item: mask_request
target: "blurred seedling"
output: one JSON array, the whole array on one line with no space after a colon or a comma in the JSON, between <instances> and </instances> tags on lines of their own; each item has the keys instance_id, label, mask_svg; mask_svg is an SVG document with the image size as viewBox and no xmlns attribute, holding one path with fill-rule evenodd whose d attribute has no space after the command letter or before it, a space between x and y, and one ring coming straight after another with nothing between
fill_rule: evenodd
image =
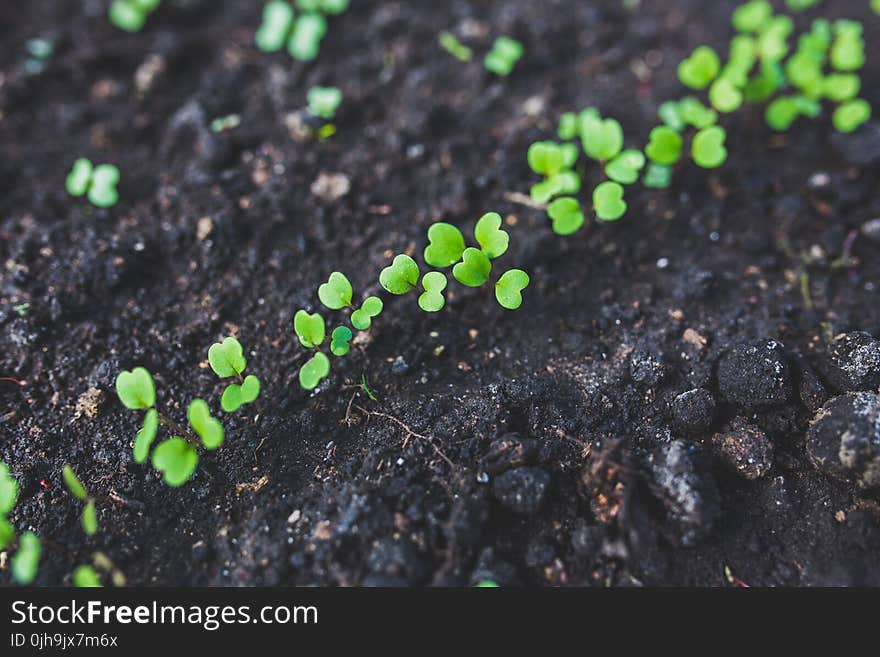
<instances>
[{"instance_id":1,"label":"blurred seedling","mask_svg":"<svg viewBox=\"0 0 880 657\"><path fill-rule=\"evenodd\" d=\"M336 87L326 87L316 86L310 88L307 93L308 110L311 115L329 121L334 119L337 110L342 100L342 93L340 89Z\"/></svg>"},{"instance_id":2,"label":"blurred seedling","mask_svg":"<svg viewBox=\"0 0 880 657\"><path fill-rule=\"evenodd\" d=\"M93 536L98 530L97 510L94 497L90 496L86 489L77 476L70 465L64 464L62 471L62 477L65 485L69 492L78 500L84 504L80 519L81 525L84 532L89 536Z\"/></svg>"},{"instance_id":3,"label":"blurred seedling","mask_svg":"<svg viewBox=\"0 0 880 657\"><path fill-rule=\"evenodd\" d=\"M79 588L95 588L102 587L102 577L110 582L115 587L125 587L127 582L125 575L115 565L105 553L99 551L92 554L92 565L79 565L72 573L73 585Z\"/></svg>"},{"instance_id":4,"label":"blurred seedling","mask_svg":"<svg viewBox=\"0 0 880 657\"><path fill-rule=\"evenodd\" d=\"M327 31L327 20L325 15L338 15L348 8L348 0L298 0L296 9L288 2L281 0L272 0L264 6L262 22L255 35L255 42L258 48L265 52L276 52L285 47L291 56L300 61L310 61L315 59L320 49L320 44Z\"/></svg>"},{"instance_id":5,"label":"blurred seedling","mask_svg":"<svg viewBox=\"0 0 880 657\"><path fill-rule=\"evenodd\" d=\"M28 531L19 536L8 517L13 510L18 500L19 494L19 483L10 473L8 466L5 462L0 461L0 551L11 551L14 547L16 551L11 560L11 572L14 580L21 585L28 585L36 578L42 547L39 538L32 532Z\"/></svg>"},{"instance_id":6,"label":"blurred seedling","mask_svg":"<svg viewBox=\"0 0 880 657\"><path fill-rule=\"evenodd\" d=\"M224 390L221 397L221 408L228 413L236 412L241 406L255 402L260 392L261 385L259 379L253 375L243 376L247 363L242 346L236 338L230 336L225 338L222 342L215 343L209 348L208 357L210 367L220 379L235 378L238 383L230 383ZM195 410L190 405L190 412L194 413L200 426L193 425L196 430L211 431L207 405L201 400L196 400L192 403L201 402ZM222 428L221 426L219 440L217 447L222 440ZM216 437L216 428L213 433Z\"/></svg>"},{"instance_id":7,"label":"blurred seedling","mask_svg":"<svg viewBox=\"0 0 880 657\"><path fill-rule=\"evenodd\" d=\"M531 199L538 203L546 203L556 195L575 194L581 189L581 178L573 169L578 157L577 147L571 143L560 144L550 141L534 142L528 149L527 160L530 167L534 172L544 176L544 180L532 186L530 192Z\"/></svg>"},{"instance_id":8,"label":"blurred seedling","mask_svg":"<svg viewBox=\"0 0 880 657\"><path fill-rule=\"evenodd\" d=\"M471 49L460 42L455 35L448 31L442 31L438 37L439 45L461 62L467 62L472 59L473 53Z\"/></svg>"},{"instance_id":9,"label":"blurred seedling","mask_svg":"<svg viewBox=\"0 0 880 657\"><path fill-rule=\"evenodd\" d=\"M491 72L501 76L506 76L510 74L518 61L522 56L524 49L520 42L506 35L499 37L495 40L491 49L484 58L484 67Z\"/></svg>"},{"instance_id":10,"label":"blurred seedling","mask_svg":"<svg viewBox=\"0 0 880 657\"><path fill-rule=\"evenodd\" d=\"M108 17L111 23L118 28L128 32L137 32L142 29L147 19L158 7L161 0L113 0L110 5L108 12Z\"/></svg>"},{"instance_id":11,"label":"blurred seedling","mask_svg":"<svg viewBox=\"0 0 880 657\"><path fill-rule=\"evenodd\" d=\"M35 38L27 41L25 46L27 55L22 68L25 75L38 75L44 71L54 51L54 44L50 40L42 38Z\"/></svg>"},{"instance_id":12,"label":"blurred seedling","mask_svg":"<svg viewBox=\"0 0 880 657\"><path fill-rule=\"evenodd\" d=\"M86 158L78 158L74 164L66 180L66 190L72 195L78 197L85 195L92 204L101 208L111 207L118 202L118 193L116 186L120 178L120 172L116 166L109 164L102 164L94 167L92 162Z\"/></svg>"}]
</instances>

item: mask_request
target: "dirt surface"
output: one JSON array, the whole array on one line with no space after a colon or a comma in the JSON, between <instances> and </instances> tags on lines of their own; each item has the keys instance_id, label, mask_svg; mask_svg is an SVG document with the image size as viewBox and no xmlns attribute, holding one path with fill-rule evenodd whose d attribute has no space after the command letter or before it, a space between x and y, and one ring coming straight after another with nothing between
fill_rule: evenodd
<instances>
[{"instance_id":1,"label":"dirt surface","mask_svg":"<svg viewBox=\"0 0 880 657\"><path fill-rule=\"evenodd\" d=\"M732 1L644 0L634 13L617 2L364 2L333 20L317 61L306 65L252 47L261 3L167 0L136 36L109 26L103 0L3 2L0 24L0 376L23 380L25 388L0 380L0 455L23 485L14 525L36 531L46 542L38 585L69 584L71 570L101 549L138 585L468 585L487 578L505 585L880 585L880 506L869 484L880 444L877 419L851 418L862 443L853 472L828 469L805 448L808 425L815 414L858 412L850 402L820 412L827 400L846 391L876 392L880 370L878 278L880 123L872 122L851 138L834 135L826 118L796 124L784 138L770 133L756 107L727 119L730 158L716 174L686 168L668 192L632 191L626 218L563 238L553 234L543 213L508 200L537 181L524 162L529 143L553 135L559 113L593 104L621 121L631 144L644 144L661 101L681 95L674 66L701 42L725 49ZM348 274L359 294L378 293L377 274L395 252L422 249L427 225L438 218L467 228L489 209L507 217L513 245L502 266L526 268L533 279L516 314L500 309L489 291L455 289L444 312L427 317L410 298L390 299L368 336L312 395L300 390L295 376L306 355L291 330L294 311L316 306L315 288L336 268ZM263 385L262 416L226 415L227 441L182 489L169 489L150 468L132 463L131 446L141 415L122 408L111 387L118 371L142 364L155 374L160 408L182 420L189 400L203 395L217 412L222 386L206 366L207 347L229 333L239 336ZM453 59L435 43L442 29L454 29L481 55L500 33L521 39L527 53L507 80ZM119 166L121 203L103 211L65 194L64 176L79 155ZM332 139L299 143L289 134L290 114L302 109L309 86L338 85L345 96ZM857 17L866 23L865 98L880 108L880 19L856 0L822 3L821 15ZM61 485L62 464L70 462L99 501L100 533L87 539L78 525L79 507ZM23 75L27 38L51 38L57 50L42 75ZM317 199L311 187L322 172L345 174L351 189L335 201ZM215 134L211 119L239 113L241 126ZM379 401L355 388L363 373ZM833 434L846 415L820 427Z\"/></svg>"}]
</instances>

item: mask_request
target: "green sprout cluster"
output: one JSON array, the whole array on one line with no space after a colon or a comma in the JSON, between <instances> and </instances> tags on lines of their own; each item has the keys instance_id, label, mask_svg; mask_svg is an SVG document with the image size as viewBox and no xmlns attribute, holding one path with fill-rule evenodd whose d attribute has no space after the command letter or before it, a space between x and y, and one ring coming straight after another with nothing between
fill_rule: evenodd
<instances>
[{"instance_id":1,"label":"green sprout cluster","mask_svg":"<svg viewBox=\"0 0 880 657\"><path fill-rule=\"evenodd\" d=\"M699 46L677 66L678 79L692 94L661 104L657 112L661 123L651 130L644 150L626 147L623 129L615 119L602 117L596 107L561 115L557 133L561 143L548 140L536 142L529 147L527 159L530 169L544 178L532 186L529 194L534 202L545 206L554 231L564 236L576 232L585 222L586 213L575 195L581 190L584 169L579 166L580 151L572 141L579 140L585 155L601 167L601 178L592 191L592 211L600 221L614 221L626 214L625 186L641 181L645 187L657 189L669 187L674 173L687 157L700 168L713 169L721 166L727 159L727 132L720 122L723 116L739 109L746 103L766 103L765 120L774 130L786 130L799 116L814 117L821 115L823 99L836 104L831 120L837 130L851 133L871 117L871 106L858 96L861 84L857 72L865 63L862 25L852 20L814 20L810 30L799 36L796 50L792 53L789 43L795 24L789 16L776 14L767 0L752 0L736 8L731 19L737 34L732 38L725 61L709 46ZM800 2L797 9L804 9L815 3Z\"/></svg>"},{"instance_id":2,"label":"green sprout cluster","mask_svg":"<svg viewBox=\"0 0 880 657\"><path fill-rule=\"evenodd\" d=\"M97 511L94 498L90 496L88 492L75 473L70 465L65 464L62 470L62 477L66 487L71 494L78 500L84 504L80 519L82 528L88 536L92 536L97 533L98 528Z\"/></svg>"},{"instance_id":3,"label":"green sprout cluster","mask_svg":"<svg viewBox=\"0 0 880 657\"><path fill-rule=\"evenodd\" d=\"M417 261L407 254L399 254L380 272L379 283L386 292L399 297L416 291L419 308L428 313L439 312L446 304L445 291L449 283L447 275L438 269L451 269L452 277L465 287L481 287L491 280L492 262L508 251L510 235L501 228L502 218L498 213L488 212L477 221L473 237L478 247L468 246L460 230L447 222L435 222L427 231L428 243L423 252L424 263L433 269L422 274ZM349 310L351 328L343 324L335 327L329 337L329 349L332 356L343 357L349 353L355 330L364 331L371 327L373 319L382 313L385 305L380 297L369 296L357 306L353 303L354 291L349 279L341 272L333 272L318 289L318 297L322 305L332 311ZM294 315L294 330L301 344L315 353L300 367L299 380L303 389L312 390L330 373L330 358L320 349L328 337L324 316L301 309ZM494 286L496 300L504 308L515 311L522 303L522 291L530 284L529 276L521 269L509 269L498 278Z\"/></svg>"},{"instance_id":4,"label":"green sprout cluster","mask_svg":"<svg viewBox=\"0 0 880 657\"><path fill-rule=\"evenodd\" d=\"M30 584L36 576L42 549L41 541L33 532L27 531L18 537L8 517L17 503L19 494L19 485L17 480L12 476L6 463L0 461L0 550L6 550L13 547L17 548L15 554L11 560L11 572L15 581L22 585Z\"/></svg>"},{"instance_id":5,"label":"green sprout cluster","mask_svg":"<svg viewBox=\"0 0 880 657\"><path fill-rule=\"evenodd\" d=\"M44 38L35 38L27 40L26 45L27 57L23 66L24 73L27 75L38 75L44 71L50 59L54 52L54 45L52 41Z\"/></svg>"},{"instance_id":6,"label":"green sprout cluster","mask_svg":"<svg viewBox=\"0 0 880 657\"><path fill-rule=\"evenodd\" d=\"M522 56L524 49L520 42L506 35L503 35L495 39L491 49L486 55L484 59L484 67L489 71L497 75L505 77L510 74L518 61Z\"/></svg>"},{"instance_id":7,"label":"green sprout cluster","mask_svg":"<svg viewBox=\"0 0 880 657\"><path fill-rule=\"evenodd\" d=\"M174 435L160 443L152 451L152 466L162 473L165 483L172 487L179 487L190 479L198 464L200 447L210 451L220 448L224 440L225 433L222 423L212 415L208 403L200 398L192 400L187 409L188 428L182 426L156 409L156 392L152 375L144 367L136 367L132 370L120 372L116 380L116 391L121 402L129 409L146 411L142 427L137 433L133 447L133 458L139 465L148 459L160 425L167 426ZM247 364L241 344L234 337L227 337L222 342L213 344L208 351L208 362L219 379L235 379L224 390L221 397L221 408L228 413L236 412L243 405L256 402L260 389L260 381L253 375L243 376Z\"/></svg>"},{"instance_id":8,"label":"green sprout cluster","mask_svg":"<svg viewBox=\"0 0 880 657\"><path fill-rule=\"evenodd\" d=\"M118 28L128 32L137 32L141 30L150 14L154 12L158 7L162 0L113 0L108 11L108 16L111 23Z\"/></svg>"},{"instance_id":9,"label":"green sprout cluster","mask_svg":"<svg viewBox=\"0 0 880 657\"><path fill-rule=\"evenodd\" d=\"M92 204L101 208L111 207L118 202L118 192L116 188L120 177L119 169L115 166L110 164L102 164L95 167L88 158L79 158L75 162L66 179L66 188L69 194L78 197L85 195Z\"/></svg>"},{"instance_id":10,"label":"green sprout cluster","mask_svg":"<svg viewBox=\"0 0 880 657\"><path fill-rule=\"evenodd\" d=\"M272 0L264 6L262 22L255 35L255 43L260 50L271 53L285 48L293 58L302 61L310 61L315 59L319 52L321 42L327 31L327 16L342 14L348 8L349 0L296 0L296 7L284 0Z\"/></svg>"}]
</instances>

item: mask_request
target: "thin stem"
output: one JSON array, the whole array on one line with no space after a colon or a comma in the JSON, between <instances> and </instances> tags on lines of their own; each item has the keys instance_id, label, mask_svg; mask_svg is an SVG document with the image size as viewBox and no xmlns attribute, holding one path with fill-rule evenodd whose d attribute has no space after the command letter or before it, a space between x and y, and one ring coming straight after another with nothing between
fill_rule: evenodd
<instances>
[{"instance_id":1,"label":"thin stem","mask_svg":"<svg viewBox=\"0 0 880 657\"><path fill-rule=\"evenodd\" d=\"M166 426L181 437L191 444L197 447L201 446L200 441L186 428L162 413L157 411L160 423Z\"/></svg>"}]
</instances>

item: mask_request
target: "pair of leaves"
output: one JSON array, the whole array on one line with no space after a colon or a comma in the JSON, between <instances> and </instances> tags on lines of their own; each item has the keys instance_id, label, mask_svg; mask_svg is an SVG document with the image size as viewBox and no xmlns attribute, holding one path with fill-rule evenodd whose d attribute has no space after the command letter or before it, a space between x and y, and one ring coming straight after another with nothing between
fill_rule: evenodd
<instances>
[{"instance_id":1,"label":"pair of leaves","mask_svg":"<svg viewBox=\"0 0 880 657\"><path fill-rule=\"evenodd\" d=\"M320 14L308 11L297 18L293 9L288 2L281 0L272 0L265 5L262 22L255 35L255 42L258 48L265 52L277 52L287 45L288 52L297 60L310 61L316 57L320 47L320 42L326 33L327 27L326 19Z\"/></svg>"},{"instance_id":2,"label":"pair of leaves","mask_svg":"<svg viewBox=\"0 0 880 657\"><path fill-rule=\"evenodd\" d=\"M406 294L412 290L417 288L420 272L417 263L409 256L405 254L398 254L394 259L391 265L387 266L380 272L379 281L381 286L390 293L396 295Z\"/></svg>"},{"instance_id":3,"label":"pair of leaves","mask_svg":"<svg viewBox=\"0 0 880 657\"><path fill-rule=\"evenodd\" d=\"M108 17L112 24L125 31L132 32L138 32L143 26L147 18L160 4L160 0L113 0L108 11Z\"/></svg>"},{"instance_id":4,"label":"pair of leaves","mask_svg":"<svg viewBox=\"0 0 880 657\"><path fill-rule=\"evenodd\" d=\"M160 443L153 452L152 459L152 464L154 468L162 473L164 482L171 487L180 487L189 480L197 467L199 458L195 447L181 437L172 437Z\"/></svg>"},{"instance_id":5,"label":"pair of leaves","mask_svg":"<svg viewBox=\"0 0 880 657\"><path fill-rule=\"evenodd\" d=\"M705 89L719 74L721 67L720 58L714 50L707 46L698 46L690 56L682 61L678 67L678 78L685 86L696 90Z\"/></svg>"},{"instance_id":6,"label":"pair of leaves","mask_svg":"<svg viewBox=\"0 0 880 657\"><path fill-rule=\"evenodd\" d=\"M152 408L156 402L155 386L151 374L144 367L135 367L132 371L122 371L117 377L115 384L117 394L121 402L129 409L140 410Z\"/></svg>"},{"instance_id":7,"label":"pair of leaves","mask_svg":"<svg viewBox=\"0 0 880 657\"><path fill-rule=\"evenodd\" d=\"M506 76L511 73L515 65L522 55L524 50L522 44L508 36L500 36L495 40L491 49L484 59L484 67L491 72L501 76Z\"/></svg>"},{"instance_id":8,"label":"pair of leaves","mask_svg":"<svg viewBox=\"0 0 880 657\"><path fill-rule=\"evenodd\" d=\"M211 415L208 404L204 400L196 398L190 403L187 410L187 419L190 425L199 437L206 449L211 450L217 449L222 445L225 434L222 423ZM257 384L257 393L260 388Z\"/></svg>"},{"instance_id":9,"label":"pair of leaves","mask_svg":"<svg viewBox=\"0 0 880 657\"><path fill-rule=\"evenodd\" d=\"M712 126L701 130L694 136L692 147L692 157L697 165L704 168L717 168L726 160L727 152L725 145L726 133L721 126Z\"/></svg>"},{"instance_id":10,"label":"pair of leaves","mask_svg":"<svg viewBox=\"0 0 880 657\"><path fill-rule=\"evenodd\" d=\"M309 314L306 310L302 309L294 315L294 330L300 341L303 346L310 349L319 347L324 342L326 335L326 330L324 318L318 313Z\"/></svg>"},{"instance_id":11,"label":"pair of leaves","mask_svg":"<svg viewBox=\"0 0 880 657\"><path fill-rule=\"evenodd\" d=\"M804 96L783 96L774 100L767 108L765 112L765 118L768 125L773 129L779 131L786 131L799 116L815 117L821 112L821 106L818 101Z\"/></svg>"},{"instance_id":12,"label":"pair of leaves","mask_svg":"<svg viewBox=\"0 0 880 657\"><path fill-rule=\"evenodd\" d=\"M382 312L384 305L381 299L375 296L371 296L365 299L360 308L353 311L351 315L351 322L353 327L359 330L367 330L371 327L372 320Z\"/></svg>"},{"instance_id":13,"label":"pair of leaves","mask_svg":"<svg viewBox=\"0 0 880 657\"><path fill-rule=\"evenodd\" d=\"M649 142L645 149L645 153L652 162L661 165L670 166L676 163L680 158L683 142L682 137L674 130L670 127L665 125L653 128L649 136Z\"/></svg>"},{"instance_id":14,"label":"pair of leaves","mask_svg":"<svg viewBox=\"0 0 880 657\"><path fill-rule=\"evenodd\" d=\"M441 272L432 271L426 273L422 279L422 288L424 290L417 300L419 305L425 312L436 312L442 309L445 305L445 298L442 293L448 285L447 277Z\"/></svg>"},{"instance_id":15,"label":"pair of leaves","mask_svg":"<svg viewBox=\"0 0 880 657\"><path fill-rule=\"evenodd\" d=\"M624 189L620 184L611 181L607 181L598 185L593 192L593 201L594 209L598 218L603 221L613 221L617 220L625 214L627 209L627 205L624 199Z\"/></svg>"},{"instance_id":16,"label":"pair of leaves","mask_svg":"<svg viewBox=\"0 0 880 657\"><path fill-rule=\"evenodd\" d=\"M310 88L307 94L308 112L314 116L328 120L333 119L338 108L342 100L342 93L340 89L336 87L326 87L316 86Z\"/></svg>"},{"instance_id":17,"label":"pair of leaves","mask_svg":"<svg viewBox=\"0 0 880 657\"><path fill-rule=\"evenodd\" d=\"M62 478L69 492L77 499L86 503L81 514L81 525L84 531L89 536L93 536L98 530L97 512L94 501L90 497L87 491L69 464L64 464L62 471Z\"/></svg>"},{"instance_id":18,"label":"pair of leaves","mask_svg":"<svg viewBox=\"0 0 880 657\"><path fill-rule=\"evenodd\" d=\"M862 99L854 99L841 104L834 112L832 116L832 122L834 126L838 131L846 133L853 132L870 118L872 112L870 104L866 101Z\"/></svg>"},{"instance_id":19,"label":"pair of leaves","mask_svg":"<svg viewBox=\"0 0 880 657\"><path fill-rule=\"evenodd\" d=\"M460 230L453 225L443 222L436 222L430 227L427 234L429 242L424 251L424 258L427 264L439 268L446 268L458 262L466 251L466 246L464 238ZM477 222L474 229L474 236L480 247L480 251L489 259L498 258L506 252L509 246L509 234L501 228L502 222L501 216L495 212L489 212L484 214Z\"/></svg>"},{"instance_id":20,"label":"pair of leaves","mask_svg":"<svg viewBox=\"0 0 880 657\"><path fill-rule=\"evenodd\" d=\"M352 307L353 288L346 276L340 272L333 272L326 283L319 286L318 296L323 305L332 310L337 310L347 307ZM372 319L381 313L384 306L381 299L370 295L362 304L360 308L352 310L351 320L353 327L359 330L366 330L370 328ZM319 335L317 320L309 319L315 330L315 338Z\"/></svg>"},{"instance_id":21,"label":"pair of leaves","mask_svg":"<svg viewBox=\"0 0 880 657\"><path fill-rule=\"evenodd\" d=\"M580 125L580 136L584 151L590 158L602 162L609 162L619 154L623 147L623 132L619 122L612 118L602 119L596 111L582 114Z\"/></svg>"},{"instance_id":22,"label":"pair of leaves","mask_svg":"<svg viewBox=\"0 0 880 657\"><path fill-rule=\"evenodd\" d=\"M349 344L353 337L352 331L347 326L340 326L335 328L331 335L331 342L330 346L331 352L336 356L340 357L349 353L350 349L350 344Z\"/></svg>"},{"instance_id":23,"label":"pair of leaves","mask_svg":"<svg viewBox=\"0 0 880 657\"><path fill-rule=\"evenodd\" d=\"M621 152L605 166L605 173L611 180L622 184L633 184L638 180L639 174L646 162L645 156L641 151L634 149L628 149Z\"/></svg>"},{"instance_id":24,"label":"pair of leaves","mask_svg":"<svg viewBox=\"0 0 880 657\"><path fill-rule=\"evenodd\" d=\"M544 176L544 180L532 186L530 193L533 200L539 203L545 203L558 194L574 194L580 190L581 182L580 176L572 170L577 160L578 154L577 147L573 144L560 144L550 141L540 141L530 145L527 154L527 160L530 167L533 171Z\"/></svg>"},{"instance_id":25,"label":"pair of leaves","mask_svg":"<svg viewBox=\"0 0 880 657\"><path fill-rule=\"evenodd\" d=\"M305 363L301 367L299 373L299 381L301 386L307 390L313 390L320 382L324 378L329 374L330 366L329 360L325 354L317 352Z\"/></svg>"},{"instance_id":26,"label":"pair of leaves","mask_svg":"<svg viewBox=\"0 0 880 657\"><path fill-rule=\"evenodd\" d=\"M229 384L224 391L221 397L221 406L225 412L236 412L242 405L254 402L260 393L260 381L255 375L249 375L242 380L241 376L246 368L247 364L242 345L235 337L228 336L221 342L213 344L208 351L208 360L212 369L219 378L237 377L242 382ZM219 441L222 442L222 434Z\"/></svg>"},{"instance_id":27,"label":"pair of leaves","mask_svg":"<svg viewBox=\"0 0 880 657\"><path fill-rule=\"evenodd\" d=\"M116 186L120 178L120 172L116 166L109 164L101 164L96 167L86 158L79 158L74 164L66 179L66 188L70 194L77 197L87 195L88 200L97 207L106 208L116 204L119 196Z\"/></svg>"},{"instance_id":28,"label":"pair of leaves","mask_svg":"<svg viewBox=\"0 0 880 657\"><path fill-rule=\"evenodd\" d=\"M11 570L14 580L22 585L27 585L31 583L36 576L42 551L41 543L38 537L32 532L28 531L21 535L18 542L18 550L11 560Z\"/></svg>"}]
</instances>

